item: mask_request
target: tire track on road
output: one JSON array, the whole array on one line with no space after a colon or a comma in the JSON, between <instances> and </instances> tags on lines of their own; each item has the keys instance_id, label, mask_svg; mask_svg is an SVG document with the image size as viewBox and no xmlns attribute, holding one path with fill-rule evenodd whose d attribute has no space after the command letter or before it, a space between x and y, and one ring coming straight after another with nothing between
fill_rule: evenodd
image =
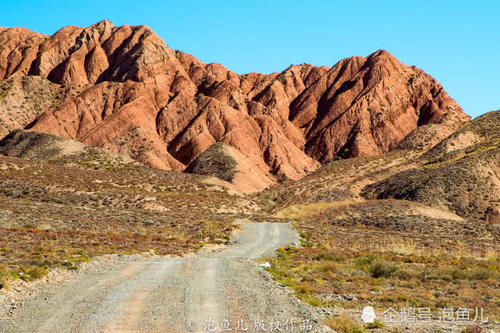
<instances>
[{"instance_id":1,"label":"tire track on road","mask_svg":"<svg viewBox=\"0 0 500 333\"><path fill-rule=\"evenodd\" d=\"M86 333L207 332L222 332L225 325L230 324L232 329L242 322L252 333L255 321L272 322L290 320L299 323L302 318L314 319L316 323L319 316L314 310L279 287L252 259L272 255L277 248L298 242L298 237L289 224L277 223L250 223L243 226L243 231L234 243L219 253L203 253L187 258L154 257L150 258L121 256L119 266L102 273L85 273L79 278L61 285L47 295L47 300L36 298L26 303L25 308L18 312L13 320L0 323L0 332L16 333L33 332L47 333L57 332Z\"/></svg>"}]
</instances>

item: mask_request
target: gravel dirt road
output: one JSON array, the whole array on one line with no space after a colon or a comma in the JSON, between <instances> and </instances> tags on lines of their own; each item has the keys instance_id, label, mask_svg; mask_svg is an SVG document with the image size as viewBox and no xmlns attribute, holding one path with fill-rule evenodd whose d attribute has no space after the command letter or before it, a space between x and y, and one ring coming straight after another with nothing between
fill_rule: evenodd
<instances>
[{"instance_id":1,"label":"gravel dirt road","mask_svg":"<svg viewBox=\"0 0 500 333\"><path fill-rule=\"evenodd\" d=\"M12 318L0 321L0 332L36 332L45 333L70 332L212 332L324 332L319 313L311 307L298 300L271 279L269 275L253 259L273 255L276 249L285 245L298 243L298 236L288 224L272 223L249 223L242 226L242 231L225 250L215 253L203 253L187 258L120 256L117 263L96 271L83 273L76 278L42 292L15 311Z\"/></svg>"}]
</instances>

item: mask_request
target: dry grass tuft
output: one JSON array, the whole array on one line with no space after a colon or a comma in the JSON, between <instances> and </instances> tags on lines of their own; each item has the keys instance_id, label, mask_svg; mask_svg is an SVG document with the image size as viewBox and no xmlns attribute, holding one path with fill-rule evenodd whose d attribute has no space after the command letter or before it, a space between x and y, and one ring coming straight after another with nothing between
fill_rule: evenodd
<instances>
[{"instance_id":1,"label":"dry grass tuft","mask_svg":"<svg viewBox=\"0 0 500 333\"><path fill-rule=\"evenodd\" d=\"M296 220L312 216L333 208L337 208L345 206L350 204L354 201L346 200L345 201L327 202L323 202L308 204L302 204L292 205L285 208L281 210L274 214L275 217L280 218Z\"/></svg>"},{"instance_id":2,"label":"dry grass tuft","mask_svg":"<svg viewBox=\"0 0 500 333\"><path fill-rule=\"evenodd\" d=\"M341 316L331 319L326 319L325 324L336 331L340 333L366 333L368 332L365 328L358 324L348 317L346 316Z\"/></svg>"}]
</instances>

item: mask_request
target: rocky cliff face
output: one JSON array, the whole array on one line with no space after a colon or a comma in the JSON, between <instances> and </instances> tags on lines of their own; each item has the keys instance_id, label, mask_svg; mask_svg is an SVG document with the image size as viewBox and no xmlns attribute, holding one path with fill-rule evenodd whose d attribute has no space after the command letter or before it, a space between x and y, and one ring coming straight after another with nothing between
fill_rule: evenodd
<instances>
[{"instance_id":1,"label":"rocky cliff face","mask_svg":"<svg viewBox=\"0 0 500 333\"><path fill-rule=\"evenodd\" d=\"M48 37L22 28L0 29L0 80L20 80L33 77L41 88L50 90L50 95L42 92L35 97L48 96L50 100L36 103L20 89L0 90L0 115L4 120L8 113L7 108L15 106L19 99L25 98L28 106L34 103L38 109L21 113L22 120L13 119L6 125L2 120L3 136L13 128L27 126L33 131L50 133L122 153L153 167L181 171L216 141L226 143L240 151L261 172L298 179L324 162L340 157L381 154L395 147L401 140L420 126L434 124L441 135L448 135L470 119L434 79L419 69L404 65L387 52L380 50L367 57L354 57L342 60L331 68L306 65L291 66L282 72L267 75L255 73L239 75L218 64L204 64L193 56L171 49L150 28L143 26L114 26L107 20L85 28L68 26Z\"/></svg>"}]
</instances>

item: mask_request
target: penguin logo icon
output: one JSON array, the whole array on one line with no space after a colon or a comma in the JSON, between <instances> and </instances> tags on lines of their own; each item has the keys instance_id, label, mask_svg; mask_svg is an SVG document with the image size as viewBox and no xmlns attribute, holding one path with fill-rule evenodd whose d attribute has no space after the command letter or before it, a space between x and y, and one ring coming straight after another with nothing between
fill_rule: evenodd
<instances>
[{"instance_id":1,"label":"penguin logo icon","mask_svg":"<svg viewBox=\"0 0 500 333\"><path fill-rule=\"evenodd\" d=\"M367 306L363 308L363 309L361 318L364 323L374 323L374 322L376 318L376 314L374 308L371 306Z\"/></svg>"}]
</instances>

